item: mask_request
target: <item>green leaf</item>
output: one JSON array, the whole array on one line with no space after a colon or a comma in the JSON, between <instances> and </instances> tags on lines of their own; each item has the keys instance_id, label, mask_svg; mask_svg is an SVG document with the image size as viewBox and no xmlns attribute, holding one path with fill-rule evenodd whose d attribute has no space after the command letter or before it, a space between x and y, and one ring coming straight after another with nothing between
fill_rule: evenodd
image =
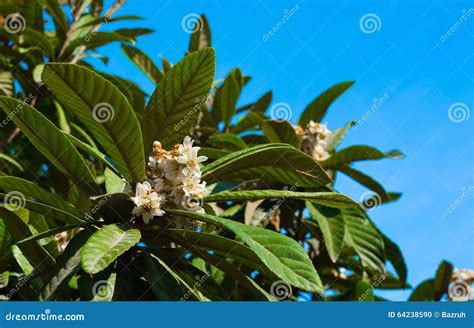
<instances>
[{"instance_id":1,"label":"green leaf","mask_svg":"<svg viewBox=\"0 0 474 328\"><path fill-rule=\"evenodd\" d=\"M192 32L189 45L188 52L194 52L200 49L207 48L211 47L211 33L208 21L205 15L203 13L196 21L194 26Z\"/></svg>"},{"instance_id":2,"label":"green leaf","mask_svg":"<svg viewBox=\"0 0 474 328\"><path fill-rule=\"evenodd\" d=\"M186 245L192 245L205 250L211 250L224 256L232 258L238 261L252 269L256 269L263 265L263 264L257 255L248 247L236 241L217 235L206 233L197 232L180 229L169 229L164 233L168 236L172 238L179 243L186 243Z\"/></svg>"},{"instance_id":3,"label":"green leaf","mask_svg":"<svg viewBox=\"0 0 474 328\"><path fill-rule=\"evenodd\" d=\"M93 274L97 273L103 270L108 266L119 256L138 243L141 237L140 230L134 229L124 231L115 224L111 224L103 227L94 233L88 240L81 251L81 261L83 269L88 273Z\"/></svg>"},{"instance_id":4,"label":"green leaf","mask_svg":"<svg viewBox=\"0 0 474 328\"><path fill-rule=\"evenodd\" d=\"M46 9L53 19L55 25L56 31L56 37L58 37L61 44L64 40L68 29L68 25L67 18L58 1L54 0L44 0L45 5Z\"/></svg>"},{"instance_id":5,"label":"green leaf","mask_svg":"<svg viewBox=\"0 0 474 328\"><path fill-rule=\"evenodd\" d=\"M74 215L51 206L47 205L37 202L26 199L23 202L25 208L36 213L41 214L47 217L67 224L72 223L87 222L91 221L82 216L80 217ZM6 194L0 192L0 197L5 198Z\"/></svg>"},{"instance_id":6,"label":"green leaf","mask_svg":"<svg viewBox=\"0 0 474 328\"><path fill-rule=\"evenodd\" d=\"M77 65L67 64L55 64L47 63L43 72L43 81L62 104L68 110L79 118L106 151L126 180L134 183L145 179L145 159L143 149L143 144L140 127L137 119L125 96L111 83L89 69Z\"/></svg>"},{"instance_id":7,"label":"green leaf","mask_svg":"<svg viewBox=\"0 0 474 328\"><path fill-rule=\"evenodd\" d=\"M55 208L59 209L72 215L78 217L83 217L84 215L70 204L61 198L54 194L42 188L37 184L31 182L20 178L8 176L2 176L0 179L0 189L8 193L14 191L22 193L26 197L30 197Z\"/></svg>"},{"instance_id":8,"label":"green leaf","mask_svg":"<svg viewBox=\"0 0 474 328\"><path fill-rule=\"evenodd\" d=\"M57 261L56 269L53 276L45 286L41 292L41 301L49 301L54 300L57 296L66 286L71 277L80 270L81 266L80 252L82 247L90 236L90 232L83 230L74 236L68 244L66 248Z\"/></svg>"},{"instance_id":9,"label":"green leaf","mask_svg":"<svg viewBox=\"0 0 474 328\"><path fill-rule=\"evenodd\" d=\"M350 127L354 125L356 123L352 121L348 123L344 126L344 127L333 130L330 135L327 141L325 148L326 151L331 152L335 151L336 147L341 143L348 131Z\"/></svg>"},{"instance_id":10,"label":"green leaf","mask_svg":"<svg viewBox=\"0 0 474 328\"><path fill-rule=\"evenodd\" d=\"M104 173L105 183L106 190L108 194L121 193L124 189L126 182L121 179L118 175L108 168L106 168Z\"/></svg>"},{"instance_id":11,"label":"green leaf","mask_svg":"<svg viewBox=\"0 0 474 328\"><path fill-rule=\"evenodd\" d=\"M81 150L85 153L95 158L107 166L107 168L116 173L116 174L120 174L113 164L108 160L106 155L101 152L96 148L85 143L71 135L67 134L67 137L75 147Z\"/></svg>"},{"instance_id":12,"label":"green leaf","mask_svg":"<svg viewBox=\"0 0 474 328\"><path fill-rule=\"evenodd\" d=\"M329 107L337 98L354 84L354 80L337 84L330 88L325 91L321 94L306 107L301 116L298 123L301 127L305 127L312 119L315 122L320 122L325 115Z\"/></svg>"},{"instance_id":13,"label":"green leaf","mask_svg":"<svg viewBox=\"0 0 474 328\"><path fill-rule=\"evenodd\" d=\"M388 196L383 186L375 180L369 176L359 171L354 169L347 166L342 167L338 167L339 170L357 182L373 191L381 198L387 198Z\"/></svg>"},{"instance_id":14,"label":"green leaf","mask_svg":"<svg viewBox=\"0 0 474 328\"><path fill-rule=\"evenodd\" d=\"M350 209L341 210L344 222L345 230L345 238L349 244L349 245L353 247L359 257L362 264L370 273L378 272L383 272L385 260L384 251L384 246L382 238L372 224L365 215L362 210Z\"/></svg>"},{"instance_id":15,"label":"green leaf","mask_svg":"<svg viewBox=\"0 0 474 328\"><path fill-rule=\"evenodd\" d=\"M234 152L219 159L202 168L202 178L208 183L212 183L225 180L243 180L260 179L270 181L276 181L290 185L296 185L300 187L315 187L324 185L332 181L327 174L315 160L309 156L289 145L285 144L268 144L264 145L260 145Z\"/></svg>"},{"instance_id":16,"label":"green leaf","mask_svg":"<svg viewBox=\"0 0 474 328\"><path fill-rule=\"evenodd\" d=\"M3 160L11 164L17 168L21 172L25 171L24 170L23 166L17 161L11 157L5 154L1 153L0 154L0 160Z\"/></svg>"},{"instance_id":17,"label":"green leaf","mask_svg":"<svg viewBox=\"0 0 474 328\"><path fill-rule=\"evenodd\" d=\"M324 168L333 168L337 166L342 165L349 164L356 161L371 160L379 160L385 158L400 159L404 157L403 153L398 150L392 150L386 153L381 152L375 148L369 146L359 145L355 145L343 149L333 154L329 159L325 160L322 164Z\"/></svg>"},{"instance_id":18,"label":"green leaf","mask_svg":"<svg viewBox=\"0 0 474 328\"><path fill-rule=\"evenodd\" d=\"M34 29L26 27L23 33L24 42L28 44L33 47L39 48L45 55L54 59L55 55L54 49L47 36L44 34Z\"/></svg>"},{"instance_id":19,"label":"green leaf","mask_svg":"<svg viewBox=\"0 0 474 328\"><path fill-rule=\"evenodd\" d=\"M229 231L232 232L249 246L273 273L290 284L307 291L318 293L325 293L320 279L310 259L303 249L296 241L281 234L268 230L247 225L210 215L178 210L168 210L167 212L178 216L182 216L212 224Z\"/></svg>"},{"instance_id":20,"label":"green leaf","mask_svg":"<svg viewBox=\"0 0 474 328\"><path fill-rule=\"evenodd\" d=\"M40 240L59 233L77 228L82 226L82 224L71 224L69 225L61 226L54 228L48 230L40 233L35 234L24 239L20 240L16 242L17 245L20 244L27 242L33 241Z\"/></svg>"},{"instance_id":21,"label":"green leaf","mask_svg":"<svg viewBox=\"0 0 474 328\"><path fill-rule=\"evenodd\" d=\"M96 32L90 32L78 37L71 41L65 50L65 54L68 55L72 54L75 49L81 46L84 46L88 49L92 49L106 45L115 42L119 42L134 43L134 38L130 36L115 32Z\"/></svg>"},{"instance_id":22,"label":"green leaf","mask_svg":"<svg viewBox=\"0 0 474 328\"><path fill-rule=\"evenodd\" d=\"M145 154L151 152L153 141L160 141L165 149L170 149L175 143L181 143L184 137L188 134L191 127L197 118L200 111L206 108L206 101L213 81L215 69L215 54L213 49L207 48L195 52L187 56L170 69L164 76L153 93L147 106L146 112L141 120L144 140Z\"/></svg>"},{"instance_id":23,"label":"green leaf","mask_svg":"<svg viewBox=\"0 0 474 328\"><path fill-rule=\"evenodd\" d=\"M446 261L443 261L438 268L436 274L434 284L434 293L435 291L434 300L439 301L444 294L448 292L448 287L452 280L453 266L452 264Z\"/></svg>"},{"instance_id":24,"label":"green leaf","mask_svg":"<svg viewBox=\"0 0 474 328\"><path fill-rule=\"evenodd\" d=\"M134 47L127 45L122 45L121 49L126 55L142 72L146 74L151 81L156 84L162 79L163 75L151 58L150 58L144 53L140 50Z\"/></svg>"},{"instance_id":25,"label":"green leaf","mask_svg":"<svg viewBox=\"0 0 474 328\"><path fill-rule=\"evenodd\" d=\"M247 147L246 143L239 137L237 135L229 133L219 133L209 137L208 142L210 144L217 148L221 148L231 150L238 150L243 149Z\"/></svg>"},{"instance_id":26,"label":"green leaf","mask_svg":"<svg viewBox=\"0 0 474 328\"><path fill-rule=\"evenodd\" d=\"M181 300L186 292L181 286L181 285L188 286L164 261L155 256L145 253L145 261L147 269L145 276L159 301L177 301ZM188 289L192 291L192 287Z\"/></svg>"},{"instance_id":27,"label":"green leaf","mask_svg":"<svg viewBox=\"0 0 474 328\"><path fill-rule=\"evenodd\" d=\"M213 101L213 107L212 114L216 122L223 121L224 123L224 127L227 127L230 121L234 115L236 111L236 104L240 95L241 88L240 84L233 73L232 71L225 79L222 85L218 88Z\"/></svg>"},{"instance_id":28,"label":"green leaf","mask_svg":"<svg viewBox=\"0 0 474 328\"><path fill-rule=\"evenodd\" d=\"M248 112L247 114L239 118L238 122L233 126L231 126L229 130L230 132L235 134L239 134L246 131L258 129L263 123L266 119L265 115L261 113L255 112Z\"/></svg>"},{"instance_id":29,"label":"green leaf","mask_svg":"<svg viewBox=\"0 0 474 328\"><path fill-rule=\"evenodd\" d=\"M290 122L284 121L267 121L262 124L262 130L264 131L265 135L269 142L274 143L286 143L291 145L298 149L300 148L301 144L301 139L297 136L295 131L293 127Z\"/></svg>"},{"instance_id":30,"label":"green leaf","mask_svg":"<svg viewBox=\"0 0 474 328\"><path fill-rule=\"evenodd\" d=\"M262 199L269 199L285 201L287 199L294 199L305 200L330 207L343 208L359 208L359 204L348 197L344 195L332 192L297 192L286 190L244 190L240 191L226 191L206 196L204 200L208 202L246 201L252 201Z\"/></svg>"},{"instance_id":31,"label":"green leaf","mask_svg":"<svg viewBox=\"0 0 474 328\"><path fill-rule=\"evenodd\" d=\"M82 23L77 25L77 28L81 28L89 26L98 25L102 24L115 22L125 20L142 20L143 18L133 15L126 15L124 16L113 17L109 16L99 17L90 21Z\"/></svg>"},{"instance_id":32,"label":"green leaf","mask_svg":"<svg viewBox=\"0 0 474 328\"><path fill-rule=\"evenodd\" d=\"M418 285L412 293L409 298L409 301L434 301L435 299L435 280L433 279L427 279Z\"/></svg>"},{"instance_id":33,"label":"green leaf","mask_svg":"<svg viewBox=\"0 0 474 328\"><path fill-rule=\"evenodd\" d=\"M343 243L345 230L343 216L337 211L319 210L314 207L311 202L307 201L306 206L310 213L312 218L317 222L322 233L324 238L324 242L326 246L329 255L332 261L335 263L341 253Z\"/></svg>"},{"instance_id":34,"label":"green leaf","mask_svg":"<svg viewBox=\"0 0 474 328\"><path fill-rule=\"evenodd\" d=\"M11 72L5 71L0 69L0 95L4 95L12 97L15 93L14 78Z\"/></svg>"},{"instance_id":35,"label":"green leaf","mask_svg":"<svg viewBox=\"0 0 474 328\"><path fill-rule=\"evenodd\" d=\"M55 166L75 184L88 193L95 193L98 189L94 178L90 170L77 150L58 128L37 110L29 105L12 98L0 96L0 106L28 138L35 147Z\"/></svg>"},{"instance_id":36,"label":"green leaf","mask_svg":"<svg viewBox=\"0 0 474 328\"><path fill-rule=\"evenodd\" d=\"M386 256L388 261L390 261L395 269L400 280L404 285L407 280L407 266L404 258L399 246L383 234L381 234L383 239L385 251Z\"/></svg>"},{"instance_id":37,"label":"green leaf","mask_svg":"<svg viewBox=\"0 0 474 328\"><path fill-rule=\"evenodd\" d=\"M48 253L35 241L29 242L18 245L19 248L28 261L36 269L43 274L47 272L54 266L54 261ZM32 234L27 224L20 219L16 214L4 208L0 207L0 215L13 241L15 242L25 238L31 236Z\"/></svg>"},{"instance_id":38,"label":"green leaf","mask_svg":"<svg viewBox=\"0 0 474 328\"><path fill-rule=\"evenodd\" d=\"M262 114L266 111L272 100L272 91L269 91L266 93L261 97L255 103L244 106L238 109L237 108L237 113L239 113L245 110L262 113Z\"/></svg>"}]
</instances>

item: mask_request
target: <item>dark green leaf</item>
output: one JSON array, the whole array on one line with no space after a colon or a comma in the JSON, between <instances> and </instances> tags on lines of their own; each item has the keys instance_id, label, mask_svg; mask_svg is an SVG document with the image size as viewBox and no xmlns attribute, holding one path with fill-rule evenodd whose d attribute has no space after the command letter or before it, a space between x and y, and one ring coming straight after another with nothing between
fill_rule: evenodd
<instances>
[{"instance_id":1,"label":"dark green leaf","mask_svg":"<svg viewBox=\"0 0 474 328\"><path fill-rule=\"evenodd\" d=\"M89 193L95 193L98 189L94 178L90 170L81 156L76 149L58 128L37 110L29 105L12 98L0 96L0 106L29 139L32 143L45 157L74 183L79 186L85 191Z\"/></svg>"},{"instance_id":2,"label":"dark green leaf","mask_svg":"<svg viewBox=\"0 0 474 328\"><path fill-rule=\"evenodd\" d=\"M318 293L324 293L324 289L319 277L308 256L300 245L292 239L281 234L268 230L247 225L210 215L192 212L175 210L168 210L168 213L191 218L215 225L221 228L232 232L246 243L273 273L290 284L307 291Z\"/></svg>"},{"instance_id":3,"label":"dark green leaf","mask_svg":"<svg viewBox=\"0 0 474 328\"><path fill-rule=\"evenodd\" d=\"M67 109L78 117L88 128L92 134L107 152L117 166L121 174L130 182L144 181L145 175L145 162L141 132L137 118L124 95L111 83L92 71L77 65L67 64L46 64L43 74L43 81L63 105Z\"/></svg>"},{"instance_id":4,"label":"dark green leaf","mask_svg":"<svg viewBox=\"0 0 474 328\"><path fill-rule=\"evenodd\" d=\"M165 149L171 148L175 143L181 143L184 137L188 134L191 127L197 118L200 111L206 108L206 102L214 76L215 68L215 54L213 49L207 48L195 52L187 56L174 66L166 73L151 97L147 107L146 112L141 120L144 140L145 153L151 152L152 145L155 140L160 141Z\"/></svg>"},{"instance_id":5,"label":"dark green leaf","mask_svg":"<svg viewBox=\"0 0 474 328\"><path fill-rule=\"evenodd\" d=\"M316 161L309 156L289 145L285 144L267 144L257 146L234 152L219 159L208 165L203 168L202 173L203 179L209 183L227 180L244 180L259 179L279 182L302 187L315 187L327 184L331 181L327 174Z\"/></svg>"},{"instance_id":6,"label":"dark green leaf","mask_svg":"<svg viewBox=\"0 0 474 328\"><path fill-rule=\"evenodd\" d=\"M354 84L354 81L349 81L347 82L343 82L332 87L328 89L321 94L311 103L306 107L301 116L298 123L301 127L305 127L312 119L315 122L320 122L325 115L329 107L337 98Z\"/></svg>"},{"instance_id":7,"label":"dark green leaf","mask_svg":"<svg viewBox=\"0 0 474 328\"><path fill-rule=\"evenodd\" d=\"M377 160L385 158L400 159L404 157L403 153L397 150L392 150L386 153L381 152L375 148L369 146L359 145L355 145L343 149L333 154L329 159L325 160L322 164L324 168L333 168L337 166L348 164L356 161L371 160Z\"/></svg>"}]
</instances>

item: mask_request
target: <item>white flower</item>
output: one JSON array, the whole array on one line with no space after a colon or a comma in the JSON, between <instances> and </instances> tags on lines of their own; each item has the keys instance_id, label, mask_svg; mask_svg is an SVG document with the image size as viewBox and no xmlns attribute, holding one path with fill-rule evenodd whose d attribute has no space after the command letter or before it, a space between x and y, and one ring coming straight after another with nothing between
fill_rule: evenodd
<instances>
[{"instance_id":1,"label":"white flower","mask_svg":"<svg viewBox=\"0 0 474 328\"><path fill-rule=\"evenodd\" d=\"M201 147L193 147L193 140L188 136L186 136L183 142L183 144L179 145L178 151L180 155L176 157L176 162L180 164L185 165L185 168L183 168L183 173L185 176L196 175L200 175L199 163L203 162L207 160L207 156L198 156L198 152Z\"/></svg>"},{"instance_id":2,"label":"white flower","mask_svg":"<svg viewBox=\"0 0 474 328\"><path fill-rule=\"evenodd\" d=\"M323 124L317 123L311 120L308 125L308 129L311 134L315 135L317 134L323 137L323 139L327 137L330 133L331 131L328 129L326 124Z\"/></svg>"},{"instance_id":3,"label":"white flower","mask_svg":"<svg viewBox=\"0 0 474 328\"><path fill-rule=\"evenodd\" d=\"M312 153L312 157L317 161L323 161L329 158L330 156L330 154L319 144L315 146Z\"/></svg>"},{"instance_id":4,"label":"white flower","mask_svg":"<svg viewBox=\"0 0 474 328\"><path fill-rule=\"evenodd\" d=\"M201 182L199 178L197 177L192 177L184 180L182 189L187 196L194 196L199 198L203 198L207 193L206 186L206 182Z\"/></svg>"},{"instance_id":5,"label":"white flower","mask_svg":"<svg viewBox=\"0 0 474 328\"><path fill-rule=\"evenodd\" d=\"M164 201L164 197L156 192L152 188L149 182L147 181L141 183L137 183L136 190L136 196L132 198L136 206L131 213L135 215L142 216L144 222L147 223L152 220L154 216L162 216L166 213L161 209L161 206Z\"/></svg>"}]
</instances>

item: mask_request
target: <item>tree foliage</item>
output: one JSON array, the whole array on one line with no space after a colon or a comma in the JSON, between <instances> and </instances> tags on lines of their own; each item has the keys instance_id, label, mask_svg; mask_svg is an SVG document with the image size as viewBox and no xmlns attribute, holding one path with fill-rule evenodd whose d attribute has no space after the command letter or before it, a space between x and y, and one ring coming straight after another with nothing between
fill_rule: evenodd
<instances>
[{"instance_id":1,"label":"tree foliage","mask_svg":"<svg viewBox=\"0 0 474 328\"><path fill-rule=\"evenodd\" d=\"M70 6L54 0L41 2L25 0L0 5L0 14L5 26L0 31L0 94L2 150L0 188L4 203L0 209L0 293L3 298L17 300L269 300L297 299L301 292L309 292L313 299L359 300L367 290L406 288L407 269L399 247L380 231L368 215L368 204L378 205L398 199L400 194L386 191L375 179L353 167L353 162L404 157L399 150L384 152L367 145L355 145L339 150L339 145L350 129L352 122L330 133L319 123L330 107L355 82L344 82L327 89L304 109L297 126L268 114L273 95L270 90L252 103L241 105L238 98L251 78L235 67L223 80L215 80L215 58L208 19L201 15L201 26L192 33L187 54L174 65L163 59L161 65L133 45L138 37L153 31L145 29L117 29L103 33L101 25L140 18L133 16L116 16L120 3L104 11L102 1L82 2L73 0ZM189 135L207 158L198 165L199 178L208 184L205 195L190 200L190 208L179 205L158 209L148 217L139 212L135 192L146 186L151 169L148 158L162 151L170 154L185 146ZM99 51L101 46L119 42L125 56L157 86L150 96L131 80L99 71L93 60L109 61ZM360 204L335 190L335 180L341 172L375 193L373 198ZM446 292L451 270L446 264L429 284L435 286L432 297L438 299ZM146 197L162 197L155 187L146 191ZM412 299L427 298L420 286ZM281 285L286 287L285 296L275 291ZM23 278L31 283L15 288ZM379 299L371 291L369 300ZM389 272L389 261L396 272Z\"/></svg>"}]
</instances>

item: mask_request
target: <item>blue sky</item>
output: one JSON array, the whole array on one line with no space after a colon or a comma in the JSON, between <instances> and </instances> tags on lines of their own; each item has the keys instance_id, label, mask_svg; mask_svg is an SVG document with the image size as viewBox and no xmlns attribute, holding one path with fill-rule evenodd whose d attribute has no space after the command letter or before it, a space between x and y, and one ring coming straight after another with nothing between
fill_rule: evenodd
<instances>
[{"instance_id":1,"label":"blue sky","mask_svg":"<svg viewBox=\"0 0 474 328\"><path fill-rule=\"evenodd\" d=\"M373 176L390 191L402 191L404 196L398 202L373 209L369 214L379 227L401 247L409 268L408 280L413 285L432 276L443 258L460 268L473 268L474 195L473 146L474 117L469 117L474 107L474 61L473 57L474 11L467 1L404 1L400 0L384 1L178 1L137 0L128 2L117 15L140 15L146 20L114 25L121 27L145 26L157 30L154 34L141 37L136 45L158 62L161 55L174 63L181 58L188 46L189 34L181 28L185 15L205 13L211 25L213 43L217 56L216 78L222 78L234 67L240 67L243 73L253 77L239 100L243 104L253 101L268 90L273 90L273 103L284 102L291 107L291 120L295 122L306 105L327 88L342 81L355 80L356 84L333 105L324 120L332 130L352 120L363 122L350 133L341 147L356 144L368 144L385 151L398 148L407 155L402 161L388 160L358 163L355 167ZM137 82L150 94L154 87L121 53L118 46L107 46L102 52L110 57L110 63L102 68ZM336 188L357 200L364 194L365 189L340 175ZM405 300L409 292L397 291L383 293L391 299ZM386 98L383 104L374 110L373 101L382 97ZM268 32L275 28L276 32L269 37Z\"/></svg>"}]
</instances>

